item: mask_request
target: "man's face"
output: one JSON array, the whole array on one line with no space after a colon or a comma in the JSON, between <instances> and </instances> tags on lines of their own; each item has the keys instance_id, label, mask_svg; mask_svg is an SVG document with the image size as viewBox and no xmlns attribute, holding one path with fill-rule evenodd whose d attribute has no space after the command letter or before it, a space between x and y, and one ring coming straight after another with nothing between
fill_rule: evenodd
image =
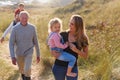
<instances>
[{"instance_id":1,"label":"man's face","mask_svg":"<svg viewBox=\"0 0 120 80\"><path fill-rule=\"evenodd\" d=\"M20 19L20 21L23 26L27 25L28 19L28 18L27 14L23 14L25 13L21 14Z\"/></svg>"}]
</instances>

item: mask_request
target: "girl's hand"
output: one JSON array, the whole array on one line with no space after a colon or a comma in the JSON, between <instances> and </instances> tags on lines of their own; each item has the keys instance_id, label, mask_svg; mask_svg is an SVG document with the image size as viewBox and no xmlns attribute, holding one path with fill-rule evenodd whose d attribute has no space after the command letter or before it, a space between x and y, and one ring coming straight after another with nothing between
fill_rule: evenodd
<instances>
[{"instance_id":1,"label":"girl's hand","mask_svg":"<svg viewBox=\"0 0 120 80\"><path fill-rule=\"evenodd\" d=\"M67 42L64 44L69 45L69 43Z\"/></svg>"}]
</instances>

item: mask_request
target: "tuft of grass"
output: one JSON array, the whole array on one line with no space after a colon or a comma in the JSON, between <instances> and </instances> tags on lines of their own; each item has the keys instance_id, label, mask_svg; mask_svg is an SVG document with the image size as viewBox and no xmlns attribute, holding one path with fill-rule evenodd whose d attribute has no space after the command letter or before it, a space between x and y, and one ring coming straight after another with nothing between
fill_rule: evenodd
<instances>
[{"instance_id":1,"label":"tuft of grass","mask_svg":"<svg viewBox=\"0 0 120 80\"><path fill-rule=\"evenodd\" d=\"M20 75L18 74L18 71L16 72L14 68L6 63L6 64L4 60L0 58L0 65L3 65L0 67L0 78L1 80L15 80L18 79L18 76L15 76L15 75ZM13 75L13 76L12 75ZM12 76L12 77L11 77ZM14 79L13 79L14 78Z\"/></svg>"},{"instance_id":2,"label":"tuft of grass","mask_svg":"<svg viewBox=\"0 0 120 80\"><path fill-rule=\"evenodd\" d=\"M0 31L2 31L3 32L10 24L13 19L13 17L11 16L13 16L12 12L10 13L11 12L5 13L7 12L1 12L0 15L1 16L0 21Z\"/></svg>"}]
</instances>

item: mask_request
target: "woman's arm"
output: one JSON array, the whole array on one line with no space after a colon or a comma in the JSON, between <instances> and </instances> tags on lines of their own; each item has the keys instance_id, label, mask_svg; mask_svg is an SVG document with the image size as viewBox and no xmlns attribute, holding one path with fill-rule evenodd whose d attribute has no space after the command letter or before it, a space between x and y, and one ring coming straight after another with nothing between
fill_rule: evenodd
<instances>
[{"instance_id":1,"label":"woman's arm","mask_svg":"<svg viewBox=\"0 0 120 80\"><path fill-rule=\"evenodd\" d=\"M88 46L83 47L83 50L81 51L78 49L77 49L75 45L71 43L70 46L71 49L79 55L84 58L87 58L88 56Z\"/></svg>"},{"instance_id":2,"label":"woman's arm","mask_svg":"<svg viewBox=\"0 0 120 80\"><path fill-rule=\"evenodd\" d=\"M8 33L10 33L13 27L13 20L7 29L6 29L2 36L2 38L5 38Z\"/></svg>"},{"instance_id":3,"label":"woman's arm","mask_svg":"<svg viewBox=\"0 0 120 80\"><path fill-rule=\"evenodd\" d=\"M78 55L82 56L83 58L87 58L88 56L88 46L84 47L83 46L83 51L80 51L78 48L77 51Z\"/></svg>"},{"instance_id":4,"label":"woman's arm","mask_svg":"<svg viewBox=\"0 0 120 80\"><path fill-rule=\"evenodd\" d=\"M9 26L4 32L0 40L1 44L3 42L7 34L11 32L11 27L12 29L13 22L11 22L11 24Z\"/></svg>"}]
</instances>

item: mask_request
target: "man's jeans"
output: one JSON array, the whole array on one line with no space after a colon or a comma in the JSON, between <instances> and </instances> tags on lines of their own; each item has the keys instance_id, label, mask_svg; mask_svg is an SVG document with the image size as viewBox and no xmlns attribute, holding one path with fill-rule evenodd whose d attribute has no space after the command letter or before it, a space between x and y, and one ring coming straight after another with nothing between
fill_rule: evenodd
<instances>
[{"instance_id":1,"label":"man's jeans","mask_svg":"<svg viewBox=\"0 0 120 80\"><path fill-rule=\"evenodd\" d=\"M32 58L32 54L29 54L25 56L17 56L17 62L19 69L20 73L25 75L26 77L30 77L31 73L31 68Z\"/></svg>"}]
</instances>

